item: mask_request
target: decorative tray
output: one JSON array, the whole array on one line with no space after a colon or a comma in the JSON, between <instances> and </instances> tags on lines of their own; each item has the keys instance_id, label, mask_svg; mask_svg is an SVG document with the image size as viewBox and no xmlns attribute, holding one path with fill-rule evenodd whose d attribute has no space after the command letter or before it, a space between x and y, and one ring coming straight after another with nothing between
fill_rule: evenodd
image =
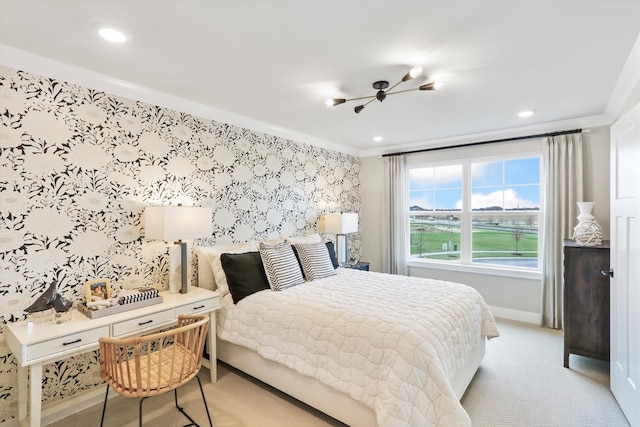
<instances>
[{"instance_id":1,"label":"decorative tray","mask_svg":"<svg viewBox=\"0 0 640 427\"><path fill-rule=\"evenodd\" d=\"M158 296L156 297L125 304L120 304L110 307L104 308L97 310L92 310L86 307L84 303L77 304L77 310L92 319L99 318L110 315L151 305L158 304L163 302L163 296Z\"/></svg>"}]
</instances>

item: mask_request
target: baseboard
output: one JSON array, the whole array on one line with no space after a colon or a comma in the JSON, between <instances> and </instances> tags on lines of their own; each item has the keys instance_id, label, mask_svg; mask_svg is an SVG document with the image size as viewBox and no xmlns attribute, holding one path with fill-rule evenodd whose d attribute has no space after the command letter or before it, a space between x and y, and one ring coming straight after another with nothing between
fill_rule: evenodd
<instances>
[{"instance_id":1,"label":"baseboard","mask_svg":"<svg viewBox=\"0 0 640 427\"><path fill-rule=\"evenodd\" d=\"M521 321L519 322L529 323L537 325L542 325L542 314L540 313L529 312L511 309L500 307L490 306L490 309L494 317L510 320Z\"/></svg>"}]
</instances>

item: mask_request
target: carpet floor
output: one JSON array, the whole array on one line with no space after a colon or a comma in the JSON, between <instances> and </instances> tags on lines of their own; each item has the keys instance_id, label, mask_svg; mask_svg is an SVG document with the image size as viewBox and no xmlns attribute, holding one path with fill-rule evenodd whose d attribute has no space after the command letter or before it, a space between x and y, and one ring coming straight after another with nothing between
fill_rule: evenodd
<instances>
[{"instance_id":1,"label":"carpet floor","mask_svg":"<svg viewBox=\"0 0 640 427\"><path fill-rule=\"evenodd\" d=\"M483 427L515 426L522 427L588 427L592 426L625 427L629 425L609 390L609 363L571 354L569 370L563 367L562 332L499 319L498 324L501 336L488 342L486 357L462 400L463 406L469 414L474 426ZM218 366L219 380L214 384L207 383L207 370L203 369L201 376L214 427L298 427L345 426L335 420L219 362ZM144 426L181 426L188 422L175 408L172 392L146 400L144 404ZM119 396L109 399L104 426L130 427L137 426L138 400ZM180 402L201 426L209 425L196 380L179 389ZM65 427L99 425L102 408L101 403L54 423L52 427Z\"/></svg>"}]
</instances>

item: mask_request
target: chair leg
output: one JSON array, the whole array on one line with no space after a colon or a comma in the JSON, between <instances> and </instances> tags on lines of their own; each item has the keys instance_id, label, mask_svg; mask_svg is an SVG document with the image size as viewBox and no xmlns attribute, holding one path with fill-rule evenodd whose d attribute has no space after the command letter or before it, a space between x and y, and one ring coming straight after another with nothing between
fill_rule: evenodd
<instances>
[{"instance_id":1,"label":"chair leg","mask_svg":"<svg viewBox=\"0 0 640 427\"><path fill-rule=\"evenodd\" d=\"M109 390L109 384L107 384L106 389L105 398L104 400L102 414L100 426L101 427L103 426L104 419L106 408Z\"/></svg>"},{"instance_id":2,"label":"chair leg","mask_svg":"<svg viewBox=\"0 0 640 427\"><path fill-rule=\"evenodd\" d=\"M140 399L139 406L139 427L141 427L143 426L142 419L143 419L142 412L142 408L144 400L148 398L146 397L144 397Z\"/></svg>"},{"instance_id":3,"label":"chair leg","mask_svg":"<svg viewBox=\"0 0 640 427\"><path fill-rule=\"evenodd\" d=\"M178 403L177 388L174 391L175 404L177 409L186 417L190 420L193 426L200 427L184 410ZM209 427L213 427L207 403L204 394L200 379L199 379L197 375L195 377L198 381L199 386L201 394L205 407L209 422Z\"/></svg>"},{"instance_id":4,"label":"chair leg","mask_svg":"<svg viewBox=\"0 0 640 427\"><path fill-rule=\"evenodd\" d=\"M208 418L210 427L213 427L208 407L206 400L201 383L201 382L198 376L196 374L196 378L198 382L201 393L202 398L204 403Z\"/></svg>"}]
</instances>

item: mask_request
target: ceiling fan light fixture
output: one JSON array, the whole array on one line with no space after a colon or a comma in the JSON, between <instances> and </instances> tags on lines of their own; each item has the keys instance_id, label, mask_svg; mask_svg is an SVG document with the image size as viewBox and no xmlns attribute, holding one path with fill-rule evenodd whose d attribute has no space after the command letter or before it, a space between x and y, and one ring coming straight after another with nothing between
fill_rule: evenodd
<instances>
[{"instance_id":1,"label":"ceiling fan light fixture","mask_svg":"<svg viewBox=\"0 0 640 427\"><path fill-rule=\"evenodd\" d=\"M326 101L326 106L335 106L349 101L364 100L369 100L360 105L359 105L354 108L355 113L358 114L368 105L376 99L381 102L385 100L388 95L392 95L402 93L418 90L434 90L437 84L435 83L429 83L421 86L403 90L395 90L396 87L405 81L412 79L421 75L423 71L422 67L418 65L413 67L405 76L391 87L388 81L383 80L375 81L372 85L377 92L373 95L364 96L360 97L332 99Z\"/></svg>"}]
</instances>

